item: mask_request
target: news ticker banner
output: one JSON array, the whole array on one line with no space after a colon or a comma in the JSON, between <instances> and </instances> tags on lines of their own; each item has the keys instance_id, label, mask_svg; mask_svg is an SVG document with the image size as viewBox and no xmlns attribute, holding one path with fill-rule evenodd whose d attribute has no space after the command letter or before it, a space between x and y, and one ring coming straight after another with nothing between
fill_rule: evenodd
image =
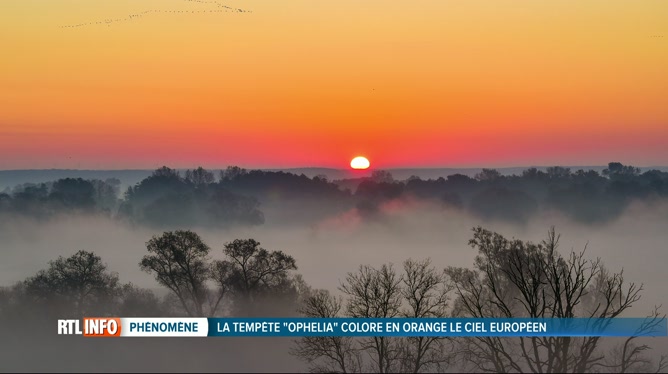
<instances>
[{"instance_id":1,"label":"news ticker banner","mask_svg":"<svg viewBox=\"0 0 668 374\"><path fill-rule=\"evenodd\" d=\"M76 319L58 320L58 335L81 335L89 337L326 337L338 336L345 337L371 337L375 336L400 337L432 336L449 337L558 337L562 336L579 337L591 336L614 337L645 336L668 336L668 326L665 318L657 319L649 326L646 318L552 318L540 319L520 318L506 319L486 318L482 319L470 318L123 318L91 317L80 320Z\"/></svg>"}]
</instances>

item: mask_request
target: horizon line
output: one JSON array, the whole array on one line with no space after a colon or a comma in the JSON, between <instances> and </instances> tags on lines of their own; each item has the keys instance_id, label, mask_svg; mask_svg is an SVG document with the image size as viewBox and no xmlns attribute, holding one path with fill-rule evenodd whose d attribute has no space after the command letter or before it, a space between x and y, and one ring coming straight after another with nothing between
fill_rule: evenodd
<instances>
[{"instance_id":1,"label":"horizon line","mask_svg":"<svg viewBox=\"0 0 668 374\"><path fill-rule=\"evenodd\" d=\"M405 170L420 169L424 170L445 169L506 169L529 168L541 168L556 167L577 168L606 167L609 165L517 165L513 166L407 166L395 167L377 168L371 167L367 169L357 170L358 172L377 170ZM152 167L134 168L70 168L66 167L58 168L32 168L10 169L0 169L0 171L44 171L55 170L88 171L152 171L164 166L168 167L175 170L185 170L194 169L201 166L187 167L172 167L165 165L156 168ZM354 169L348 168L341 168L322 166L301 166L279 167L248 167L236 165L229 165L222 167L201 167L211 170L224 170L230 166L237 166L243 169L250 170L260 170L264 171L283 170L308 169L323 169L343 171L355 171ZM634 165L629 165L643 169L652 168L668 168L668 165L646 165L642 166Z\"/></svg>"}]
</instances>

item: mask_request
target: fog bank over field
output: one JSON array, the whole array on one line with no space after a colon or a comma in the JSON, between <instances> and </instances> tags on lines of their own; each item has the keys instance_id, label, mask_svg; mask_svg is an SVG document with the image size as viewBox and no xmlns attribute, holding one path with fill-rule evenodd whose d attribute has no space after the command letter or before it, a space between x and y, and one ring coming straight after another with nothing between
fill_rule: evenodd
<instances>
[{"instance_id":1,"label":"fog bank over field","mask_svg":"<svg viewBox=\"0 0 668 374\"><path fill-rule=\"evenodd\" d=\"M423 201L397 200L384 203L380 208L383 215L379 218L369 219L353 209L313 223L308 226L285 223L271 219L271 213L264 225L226 229L184 227L198 232L212 249L212 258L222 258L222 244L240 238L255 238L267 249L283 251L296 259L298 270L311 287L335 290L347 272L355 271L360 264L378 265L389 262L399 264L407 258L421 259L430 257L436 267L456 266L470 267L476 254L468 245L472 227L480 225L509 237L538 241L543 240L551 225L562 235L560 251L581 250L588 243L587 258L601 257L605 265L615 272L623 267L626 280L645 284L644 296L632 310L642 315L653 304L668 304L668 291L665 287L665 265L668 261L668 204L661 202L657 204L633 203L616 219L604 224L591 225L575 223L556 213L544 212L525 224L485 221L453 208L443 208ZM69 256L79 250L91 251L101 256L110 270L118 273L121 281L153 289L159 288L152 276L140 271L138 262L146 252L145 244L152 236L161 234L162 230L130 225L104 217L72 215L41 222L25 218L8 219L0 225L0 239L4 259L0 264L0 284L7 286L20 281L46 267L48 262L60 256Z\"/></svg>"},{"instance_id":2,"label":"fog bank over field","mask_svg":"<svg viewBox=\"0 0 668 374\"><path fill-rule=\"evenodd\" d=\"M403 196L378 201L373 210L344 201L321 199L266 199L261 206L264 213L264 224L216 228L209 225L165 228L133 224L129 221L98 213L76 212L34 217L18 214L5 214L0 222L0 286L8 287L33 276L60 256L68 258L81 249L99 255L109 270L118 274L120 283L130 282L139 287L152 290L160 299L169 293L165 287L158 284L152 274L141 272L139 263L147 253L146 242L168 230L187 229L195 231L211 248L211 258L224 260L223 245L237 239L256 239L268 251L281 251L293 257L305 283L314 289L326 289L336 295L349 272L357 272L361 264L376 267L392 262L398 270L409 257L418 260L431 258L433 267L440 270L449 266L471 268L478 252L468 245L473 235L472 228L479 225L509 238L537 241L545 239L551 225L561 234L560 251L566 255L571 249L578 251L588 245L586 259L600 258L613 274L624 268L625 282L645 283L641 298L623 316L644 317L658 304L668 305L668 290L665 285L668 256L668 203L666 199L649 199L632 202L614 218L594 223L577 222L557 211L541 209L525 222L484 219L462 208L454 207L437 200ZM15 310L8 305L7 311L15 313L0 328L7 338L0 340L0 369L18 371L158 371L174 372L207 371L291 372L309 370L306 364L290 353L297 340L266 338L169 339L89 339L56 335L55 323L58 304L44 308L17 304ZM666 338L641 339L653 348L648 355L655 359L668 351ZM257 303L256 310L263 315L280 314L278 303ZM600 345L605 349L621 339L607 339ZM447 370L456 371L466 368L453 365ZM202 217L196 215L194 222L204 222Z\"/></svg>"}]
</instances>

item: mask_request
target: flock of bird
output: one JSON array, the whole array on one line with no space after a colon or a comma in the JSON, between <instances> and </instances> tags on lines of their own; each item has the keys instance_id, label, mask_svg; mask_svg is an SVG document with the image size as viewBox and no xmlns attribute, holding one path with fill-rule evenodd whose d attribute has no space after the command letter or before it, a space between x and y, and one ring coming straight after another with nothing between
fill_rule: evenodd
<instances>
[{"instance_id":1,"label":"flock of bird","mask_svg":"<svg viewBox=\"0 0 668 374\"><path fill-rule=\"evenodd\" d=\"M60 28L78 28L86 26L101 25L111 26L112 24L116 23L132 21L151 14L201 14L224 13L250 13L253 11L230 7L218 1L212 0L183 0L188 2L205 4L217 6L220 9L180 10L161 10L157 9L153 10L148 10L131 14L123 18L112 18L96 21L86 22L78 24L60 26Z\"/></svg>"}]
</instances>

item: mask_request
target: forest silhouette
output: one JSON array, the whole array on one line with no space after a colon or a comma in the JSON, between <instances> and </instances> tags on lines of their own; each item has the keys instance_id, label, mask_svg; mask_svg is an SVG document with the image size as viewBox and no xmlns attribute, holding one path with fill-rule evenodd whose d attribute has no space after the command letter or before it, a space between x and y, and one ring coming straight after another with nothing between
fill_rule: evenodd
<instances>
[{"instance_id":1,"label":"forest silhouette","mask_svg":"<svg viewBox=\"0 0 668 374\"><path fill-rule=\"evenodd\" d=\"M0 194L0 214L19 214L46 220L60 214L81 213L103 214L135 224L164 228L196 227L200 226L223 227L264 224L265 216L261 206L280 201L319 207L319 217L305 215L304 222L353 209L367 219L381 218L380 205L391 200L417 199L446 208L464 210L482 219L525 223L541 211L556 211L580 223L599 224L614 220L633 201L650 202L668 197L668 172L651 170L641 173L639 168L612 161L602 173L555 166L542 171L535 168L525 169L521 175L504 176L495 169L484 169L473 177L460 174L425 180L415 176L401 181L393 179L390 172L376 169L370 177L329 181L325 176L310 177L279 171L248 170L233 166L216 174L201 167L181 173L174 169L162 167L120 195L120 180L86 180L79 178L66 178L46 183L26 183Z\"/></svg>"}]
</instances>

